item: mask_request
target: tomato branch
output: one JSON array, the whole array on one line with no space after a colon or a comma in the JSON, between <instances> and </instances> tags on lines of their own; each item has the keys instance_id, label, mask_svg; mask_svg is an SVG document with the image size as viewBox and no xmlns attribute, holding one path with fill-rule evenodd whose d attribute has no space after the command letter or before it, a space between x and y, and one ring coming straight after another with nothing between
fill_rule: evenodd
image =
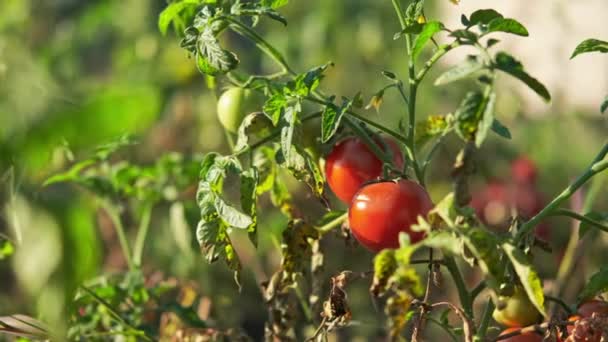
<instances>
[{"instance_id":1,"label":"tomato branch","mask_svg":"<svg viewBox=\"0 0 608 342\"><path fill-rule=\"evenodd\" d=\"M101 207L105 210L113 224L115 230L125 259L127 263L130 270L135 270L136 266L133 261L130 247L128 241L126 237L125 229L117 209L113 204L105 200L101 200Z\"/></svg>"},{"instance_id":2,"label":"tomato branch","mask_svg":"<svg viewBox=\"0 0 608 342\"><path fill-rule=\"evenodd\" d=\"M583 185L592 177L608 168L608 160L603 160L608 152L608 142L602 149L585 172L561 193L556 197L536 215L531 219L522 225L516 237L518 241L522 239L523 236L531 231L545 218L550 215L561 206L561 204L569 198Z\"/></svg>"},{"instance_id":3,"label":"tomato branch","mask_svg":"<svg viewBox=\"0 0 608 342\"><path fill-rule=\"evenodd\" d=\"M324 225L320 227L315 227L320 233L324 234L343 224L348 218L348 212L347 212Z\"/></svg>"},{"instance_id":4,"label":"tomato branch","mask_svg":"<svg viewBox=\"0 0 608 342\"><path fill-rule=\"evenodd\" d=\"M560 208L552 212L550 216L564 216L572 218L582 222L588 223L590 226L602 231L608 232L608 225L605 224L599 221L564 208Z\"/></svg>"}]
</instances>

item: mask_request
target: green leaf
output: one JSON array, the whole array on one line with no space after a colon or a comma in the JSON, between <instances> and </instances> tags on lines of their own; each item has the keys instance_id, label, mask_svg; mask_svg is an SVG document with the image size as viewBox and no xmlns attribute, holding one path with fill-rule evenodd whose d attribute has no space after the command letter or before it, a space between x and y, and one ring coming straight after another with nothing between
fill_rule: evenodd
<instances>
[{"instance_id":1,"label":"green leaf","mask_svg":"<svg viewBox=\"0 0 608 342\"><path fill-rule=\"evenodd\" d=\"M11 256L14 252L15 251L14 246L11 241L4 239L0 236L0 260L3 260Z\"/></svg>"},{"instance_id":2,"label":"green leaf","mask_svg":"<svg viewBox=\"0 0 608 342\"><path fill-rule=\"evenodd\" d=\"M254 112L249 114L244 118L239 127L237 141L234 148L234 152L237 153L246 150L249 146L250 137L266 137L270 135L273 127L272 120L268 116L261 112Z\"/></svg>"},{"instance_id":3,"label":"green leaf","mask_svg":"<svg viewBox=\"0 0 608 342\"><path fill-rule=\"evenodd\" d=\"M604 267L596 273L587 281L585 286L578 296L578 301L582 302L589 299L608 291L608 267Z\"/></svg>"},{"instance_id":4,"label":"green leaf","mask_svg":"<svg viewBox=\"0 0 608 342\"><path fill-rule=\"evenodd\" d=\"M495 57L495 67L500 70L518 79L526 84L547 102L551 100L550 94L546 87L536 79L529 75L524 69L522 64L509 54L502 52L498 52Z\"/></svg>"},{"instance_id":5,"label":"green leaf","mask_svg":"<svg viewBox=\"0 0 608 342\"><path fill-rule=\"evenodd\" d=\"M249 216L252 220L252 222L247 228L250 239L255 246L257 246L257 204L256 202L257 194L258 174L256 169L253 168L246 171L241 174L241 180L240 197L241 207L245 214Z\"/></svg>"},{"instance_id":6,"label":"green leaf","mask_svg":"<svg viewBox=\"0 0 608 342\"><path fill-rule=\"evenodd\" d=\"M383 296L388 289L388 283L390 278L397 268L397 262L395 256L395 250L391 249L385 249L377 253L374 259L374 274L370 291L375 297Z\"/></svg>"},{"instance_id":7,"label":"green leaf","mask_svg":"<svg viewBox=\"0 0 608 342\"><path fill-rule=\"evenodd\" d=\"M220 74L224 74L236 68L239 63L238 57L233 53L222 48L219 43L212 28L207 25L200 34L197 41L196 60L198 69L202 73L213 76Z\"/></svg>"},{"instance_id":8,"label":"green leaf","mask_svg":"<svg viewBox=\"0 0 608 342\"><path fill-rule=\"evenodd\" d=\"M479 35L476 33L468 30L464 30L460 29L461 30L456 30L452 31L449 35L456 38L463 40L466 42L474 43L479 39Z\"/></svg>"},{"instance_id":9,"label":"green leaf","mask_svg":"<svg viewBox=\"0 0 608 342\"><path fill-rule=\"evenodd\" d=\"M316 222L315 226L320 227L325 225L344 215L346 211L337 210L333 210L326 213Z\"/></svg>"},{"instance_id":10,"label":"green leaf","mask_svg":"<svg viewBox=\"0 0 608 342\"><path fill-rule=\"evenodd\" d=\"M448 70L441 75L437 78L434 84L437 86L447 84L459 80L464 79L473 75L483 69L484 69L484 65L477 60L479 59L475 56L468 56L465 61Z\"/></svg>"},{"instance_id":11,"label":"green leaf","mask_svg":"<svg viewBox=\"0 0 608 342\"><path fill-rule=\"evenodd\" d=\"M199 4L199 0L182 0L180 1L172 2L161 12L159 16L158 25L160 32L165 36L169 26L173 21L177 31L178 27L183 27L186 25L180 15L181 12L188 8L197 6Z\"/></svg>"},{"instance_id":12,"label":"green leaf","mask_svg":"<svg viewBox=\"0 0 608 342\"><path fill-rule=\"evenodd\" d=\"M475 135L475 142L477 147L480 147L483 143L494 122L495 112L494 114L496 94L493 91L489 96L485 105L483 115L478 125L477 131Z\"/></svg>"},{"instance_id":13,"label":"green leaf","mask_svg":"<svg viewBox=\"0 0 608 342\"><path fill-rule=\"evenodd\" d=\"M608 109L608 95L607 95L602 104L600 108L600 112L603 113Z\"/></svg>"},{"instance_id":14,"label":"green leaf","mask_svg":"<svg viewBox=\"0 0 608 342\"><path fill-rule=\"evenodd\" d=\"M501 123L498 119L494 118L491 128L495 133L502 137L506 139L511 139L512 137L510 132L508 128Z\"/></svg>"},{"instance_id":15,"label":"green leaf","mask_svg":"<svg viewBox=\"0 0 608 342\"><path fill-rule=\"evenodd\" d=\"M283 232L283 236L281 248L283 257L281 264L284 271L291 274L295 274L300 273L309 268L310 260L312 253L312 240L318 239L319 235L318 231L313 227L304 221L299 219L289 221L287 228Z\"/></svg>"},{"instance_id":16,"label":"green leaf","mask_svg":"<svg viewBox=\"0 0 608 342\"><path fill-rule=\"evenodd\" d=\"M504 270L501 266L501 254L498 246L500 242L495 235L484 229L478 228L472 228L462 232L462 240L467 249L473 256L483 273L487 275L487 283L490 288L497 290L504 279ZM466 260L465 249L460 251Z\"/></svg>"},{"instance_id":17,"label":"green leaf","mask_svg":"<svg viewBox=\"0 0 608 342\"><path fill-rule=\"evenodd\" d=\"M268 99L264 105L263 110L266 115L270 117L274 126L277 126L280 120L283 113L284 109L287 105L287 100L283 93L278 93L273 95Z\"/></svg>"},{"instance_id":18,"label":"green leaf","mask_svg":"<svg viewBox=\"0 0 608 342\"><path fill-rule=\"evenodd\" d=\"M604 224L608 225L608 213L590 212L584 215L584 216L592 220L594 220ZM592 224L582 221L579 226L579 239L583 238L585 234L587 234L589 231L594 229Z\"/></svg>"},{"instance_id":19,"label":"green leaf","mask_svg":"<svg viewBox=\"0 0 608 342\"><path fill-rule=\"evenodd\" d=\"M421 24L417 22L413 22L402 30L401 31L394 34L393 39L396 40L398 39L405 34L419 34L421 33L424 26L424 24Z\"/></svg>"},{"instance_id":20,"label":"green leaf","mask_svg":"<svg viewBox=\"0 0 608 342\"><path fill-rule=\"evenodd\" d=\"M494 18L488 25L488 32L502 32L509 33L521 36L528 36L529 34L526 28L519 22L513 19L507 18Z\"/></svg>"},{"instance_id":21,"label":"green leaf","mask_svg":"<svg viewBox=\"0 0 608 342\"><path fill-rule=\"evenodd\" d=\"M595 52L608 53L608 42L596 39L586 39L577 46L573 52L570 58L571 59L581 54Z\"/></svg>"},{"instance_id":22,"label":"green leaf","mask_svg":"<svg viewBox=\"0 0 608 342\"><path fill-rule=\"evenodd\" d=\"M212 263L220 259L224 260L229 268L234 271L237 277L241 269L241 264L230 239L227 232L227 226L220 220L200 220L196 232L197 238L207 262Z\"/></svg>"},{"instance_id":23,"label":"green leaf","mask_svg":"<svg viewBox=\"0 0 608 342\"><path fill-rule=\"evenodd\" d=\"M343 104L339 107L333 104L328 104L322 114L322 133L321 131L322 142L324 143L330 140L338 130L342 117L352 106L353 102L347 98L343 98Z\"/></svg>"},{"instance_id":24,"label":"green leaf","mask_svg":"<svg viewBox=\"0 0 608 342\"><path fill-rule=\"evenodd\" d=\"M288 165L294 165L295 163L292 157L292 146L294 135L295 125L298 120L299 108L296 106L288 106L285 111L281 125L280 140L281 152Z\"/></svg>"},{"instance_id":25,"label":"green leaf","mask_svg":"<svg viewBox=\"0 0 608 342\"><path fill-rule=\"evenodd\" d=\"M415 61L422 51L424 47L431 39L436 33L440 31L444 28L443 24L437 21L430 21L425 24L420 34L415 39L412 51L412 56Z\"/></svg>"},{"instance_id":26,"label":"green leaf","mask_svg":"<svg viewBox=\"0 0 608 342\"><path fill-rule=\"evenodd\" d=\"M543 316L547 316L544 307L544 295L541 280L528 257L523 251L515 247L513 244L505 242L500 245L510 260L516 273L522 284L530 300Z\"/></svg>"},{"instance_id":27,"label":"green leaf","mask_svg":"<svg viewBox=\"0 0 608 342\"><path fill-rule=\"evenodd\" d=\"M253 158L253 165L257 171L259 180L256 189L257 195L260 195L271 190L275 181L277 170L276 164L274 162L275 156L275 152L273 148L268 146L263 146L255 150Z\"/></svg>"},{"instance_id":28,"label":"green leaf","mask_svg":"<svg viewBox=\"0 0 608 342\"><path fill-rule=\"evenodd\" d=\"M274 9L275 9L279 8L288 4L289 0L262 0L261 3L262 6L268 6Z\"/></svg>"},{"instance_id":29,"label":"green leaf","mask_svg":"<svg viewBox=\"0 0 608 342\"><path fill-rule=\"evenodd\" d=\"M478 91L473 92L468 92L455 113L456 125L456 131L461 138L466 141L469 140L473 140L478 129L478 126L485 109L485 102L483 94Z\"/></svg>"},{"instance_id":30,"label":"green leaf","mask_svg":"<svg viewBox=\"0 0 608 342\"><path fill-rule=\"evenodd\" d=\"M479 24L486 24L490 23L494 19L504 17L499 13L492 9L481 9L472 13L469 19L469 25L466 26L471 26Z\"/></svg>"}]
</instances>

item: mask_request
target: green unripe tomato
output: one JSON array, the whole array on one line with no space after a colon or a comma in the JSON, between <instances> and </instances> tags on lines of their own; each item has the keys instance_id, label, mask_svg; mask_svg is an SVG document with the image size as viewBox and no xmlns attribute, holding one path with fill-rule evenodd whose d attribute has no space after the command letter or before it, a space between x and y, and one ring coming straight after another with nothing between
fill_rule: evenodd
<instances>
[{"instance_id":1,"label":"green unripe tomato","mask_svg":"<svg viewBox=\"0 0 608 342\"><path fill-rule=\"evenodd\" d=\"M521 327L530 325L535 323L540 319L540 314L528 297L523 287L515 285L512 296L499 296L499 303L493 313L494 320L503 325L510 327ZM501 307L503 303L505 307Z\"/></svg>"},{"instance_id":2,"label":"green unripe tomato","mask_svg":"<svg viewBox=\"0 0 608 342\"><path fill-rule=\"evenodd\" d=\"M247 114L261 108L256 108L259 103L256 96L251 90L237 87L233 87L225 91L220 97L217 104L217 112L218 118L223 127L232 133L237 133L240 124Z\"/></svg>"}]
</instances>

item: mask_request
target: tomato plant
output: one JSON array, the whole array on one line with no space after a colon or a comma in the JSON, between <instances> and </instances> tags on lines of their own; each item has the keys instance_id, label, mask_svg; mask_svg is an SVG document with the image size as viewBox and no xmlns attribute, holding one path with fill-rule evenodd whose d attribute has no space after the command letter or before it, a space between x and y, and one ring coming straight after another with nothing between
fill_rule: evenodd
<instances>
[{"instance_id":1,"label":"tomato plant","mask_svg":"<svg viewBox=\"0 0 608 342\"><path fill-rule=\"evenodd\" d=\"M433 206L429 196L424 189L414 182L406 180L402 180L395 182L382 182L365 185L354 195L348 211L348 220L351 231L360 243L372 251L377 251L387 248L397 248L399 244L399 235L402 231L408 235L411 243L415 243L423 239L424 233L413 231L412 227L417 221L418 216L424 217Z\"/></svg>"},{"instance_id":2,"label":"tomato plant","mask_svg":"<svg viewBox=\"0 0 608 342\"><path fill-rule=\"evenodd\" d=\"M6 68L3 47L0 51L0 78L41 59L64 78L93 65L103 67L80 84L99 79L110 66L131 77L140 77L159 67L185 74L166 84L163 76L145 79L150 85L132 93L132 81L92 100L66 119L53 111L50 116L68 121L99 110L100 121L56 130L38 128L39 96L71 102L45 91L0 108L0 113L27 107L32 130L19 130L20 122L6 129L7 115L1 118L0 137L13 142L0 146L0 161L12 163L22 151L48 169L33 168L23 176L35 181L19 190L21 163L0 179L0 197L7 202L0 210L0 260L15 257L10 273L36 303L48 303L34 318L20 315L0 316L0 332L42 340L220 340L313 341L386 338L391 341L541 341L544 335L555 340L574 312L570 303L581 303L568 338L608 339L608 303L598 300L608 290L608 268L587 261L589 255L603 256L608 218L601 200L608 163L608 143L597 145L590 134L584 141L596 149L566 156L566 143L558 147L563 159L550 164L520 156L508 166L499 152L519 147L510 131L528 123L513 118L529 108L514 109L499 82L511 77L544 102L553 100L548 88L501 41L507 36L518 39L531 35L523 23L488 7L461 14L456 0L449 1L451 21L433 17L436 5L424 0L347 3L319 0L318 10L326 20L321 26L316 16L299 13L315 3L280 0L170 0L159 15L158 28L183 50L182 67L165 67L165 41L151 32L134 39L130 32L113 32L131 22L112 19L129 11L103 4L98 16L88 13L85 2L60 3L74 13L83 11L82 30L61 22L61 15L31 21L36 30L15 43L45 51L44 58L24 58ZM105 56L109 61L69 64L72 58L56 58L74 40L112 42L117 36L130 39L109 54L104 45L86 55ZM93 149L70 150L66 140L101 130L101 123L120 109L110 133L127 130L140 135L137 140L127 135ZM572 57L593 52L608 53L608 42L590 38L575 47ZM60 36L48 50L42 47L42 24L55 23ZM563 245L568 238L560 265L546 265L546 253L552 245ZM559 172L540 172L583 158L586 166L568 185L569 173L583 161ZM356 38L343 37L333 20L356 20ZM476 191L477 174L491 175L480 164L500 175ZM366 54L364 68L345 69L357 56L358 43ZM89 37L103 19L111 22L106 38ZM93 246L103 240L107 257L96 266ZM445 65L445 56L455 50L466 52L461 62ZM302 57L324 42L333 49L311 58ZM42 84L53 72L15 84ZM30 144L48 145L62 142L52 151L36 151ZM561 142L575 142L577 130L569 130ZM330 55L337 60L305 67ZM545 235L549 218L560 223ZM394 42L379 43L390 29ZM56 198L72 198L70 209ZM48 216L51 209L60 213L55 221ZM150 137L139 129L150 123ZM368 295L379 310L369 310ZM560 186L544 195L546 185ZM602 113L608 108L607 99L599 106ZM163 113L155 123L150 113ZM15 22L30 22L21 14ZM10 93L12 83L0 91Z\"/></svg>"},{"instance_id":3,"label":"tomato plant","mask_svg":"<svg viewBox=\"0 0 608 342\"><path fill-rule=\"evenodd\" d=\"M325 173L329 187L336 195L340 199L346 203L350 203L355 194L365 182L371 181L381 177L383 170L383 163L360 138L347 138L336 145L326 157ZM403 161L401 152L395 142L386 138L385 143L389 148L394 165L399 168L403 168Z\"/></svg>"}]
</instances>

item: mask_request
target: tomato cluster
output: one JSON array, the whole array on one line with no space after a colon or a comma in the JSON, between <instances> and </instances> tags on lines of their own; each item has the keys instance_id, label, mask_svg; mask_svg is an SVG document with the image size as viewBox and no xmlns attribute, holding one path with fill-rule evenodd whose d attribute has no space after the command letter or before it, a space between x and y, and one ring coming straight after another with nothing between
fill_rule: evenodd
<instances>
[{"instance_id":1,"label":"tomato cluster","mask_svg":"<svg viewBox=\"0 0 608 342\"><path fill-rule=\"evenodd\" d=\"M387 248L397 248L399 244L399 233L404 232L408 234L412 243L417 242L423 238L423 233L412 231L411 226L416 223L418 215L426 215L433 205L426 190L416 183L408 180L388 181L369 183L382 177L383 163L360 138L352 137L340 141L326 157L325 172L329 186L339 199L350 205L348 212L349 224L352 233L361 244L372 251L377 251ZM405 165L398 144L392 140L383 138L383 144L377 144L386 146L392 157L392 165L400 169Z\"/></svg>"}]
</instances>

